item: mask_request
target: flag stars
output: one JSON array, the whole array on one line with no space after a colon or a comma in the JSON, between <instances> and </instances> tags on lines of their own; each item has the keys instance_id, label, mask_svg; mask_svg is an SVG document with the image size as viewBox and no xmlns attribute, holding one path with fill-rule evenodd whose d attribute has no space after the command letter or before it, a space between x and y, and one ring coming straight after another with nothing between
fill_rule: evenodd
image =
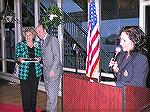
<instances>
[{"instance_id":1,"label":"flag stars","mask_svg":"<svg viewBox=\"0 0 150 112\"><path fill-rule=\"evenodd\" d=\"M95 6L94 2L91 2L90 7L90 18L91 30L91 32L97 23L96 9Z\"/></svg>"},{"instance_id":2,"label":"flag stars","mask_svg":"<svg viewBox=\"0 0 150 112\"><path fill-rule=\"evenodd\" d=\"M96 78L98 79L99 78L99 74L96 72L99 71L99 64L100 58L99 51L100 53L99 48L100 50L99 46L100 42L99 44L99 35L100 37L99 33L100 33L98 28L97 25L97 19L96 10L95 3L91 0L90 0L91 4L90 2L89 13L90 14L88 20L89 18L88 22L89 20L88 26L88 30L87 45L87 51L86 66L86 76ZM95 29L94 31L92 30Z\"/></svg>"}]
</instances>

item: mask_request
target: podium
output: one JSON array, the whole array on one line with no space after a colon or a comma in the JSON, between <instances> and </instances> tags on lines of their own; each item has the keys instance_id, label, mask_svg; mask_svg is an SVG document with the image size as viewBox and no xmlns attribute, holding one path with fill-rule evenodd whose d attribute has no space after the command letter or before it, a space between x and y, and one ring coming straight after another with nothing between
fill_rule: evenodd
<instances>
[{"instance_id":1,"label":"podium","mask_svg":"<svg viewBox=\"0 0 150 112\"><path fill-rule=\"evenodd\" d=\"M63 77L63 108L64 112L138 112L136 111L145 112L144 110L145 110L150 107L150 89L148 88L131 86L127 86L123 88L119 88L115 86L108 85L95 82L91 82L88 80L87 80L85 76L81 76L76 74L64 74Z\"/></svg>"}]
</instances>

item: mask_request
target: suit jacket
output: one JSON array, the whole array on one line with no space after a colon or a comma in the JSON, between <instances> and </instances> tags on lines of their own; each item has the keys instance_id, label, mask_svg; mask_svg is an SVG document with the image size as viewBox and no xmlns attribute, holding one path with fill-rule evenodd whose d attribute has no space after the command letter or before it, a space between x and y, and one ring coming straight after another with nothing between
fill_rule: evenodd
<instances>
[{"instance_id":1,"label":"suit jacket","mask_svg":"<svg viewBox=\"0 0 150 112\"><path fill-rule=\"evenodd\" d=\"M62 74L62 67L60 59L60 48L58 40L56 37L50 36L49 33L44 41L42 50L43 56L43 72L44 76L47 81L55 81L55 80L59 79ZM50 71L54 71L55 72L55 76L54 77L50 77L49 75Z\"/></svg>"},{"instance_id":2,"label":"suit jacket","mask_svg":"<svg viewBox=\"0 0 150 112\"><path fill-rule=\"evenodd\" d=\"M28 48L27 45L26 41L21 41L23 42L19 42L16 46L15 61L18 63L19 67L19 79L27 80L26 79L28 78L28 74L29 70L28 71L29 66L29 62L20 63L18 62L18 58L29 58ZM41 46L39 42L34 42L34 56L38 58L40 58L38 57L42 58L42 51ZM40 62L35 62L36 77L40 77L42 74L42 67Z\"/></svg>"},{"instance_id":3,"label":"suit jacket","mask_svg":"<svg viewBox=\"0 0 150 112\"><path fill-rule=\"evenodd\" d=\"M126 61L126 54L123 55L118 61L119 69L120 69L118 74L117 75L117 79L116 83L118 87L122 87L126 85L140 86L145 87L146 85L146 80L149 69L147 57L139 52L129 56Z\"/></svg>"}]
</instances>

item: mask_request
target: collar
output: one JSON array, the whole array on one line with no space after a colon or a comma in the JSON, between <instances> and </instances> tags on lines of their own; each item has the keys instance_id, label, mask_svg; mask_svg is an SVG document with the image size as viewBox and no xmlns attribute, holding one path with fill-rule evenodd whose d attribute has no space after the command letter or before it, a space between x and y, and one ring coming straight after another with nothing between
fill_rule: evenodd
<instances>
[{"instance_id":1,"label":"collar","mask_svg":"<svg viewBox=\"0 0 150 112\"><path fill-rule=\"evenodd\" d=\"M45 42L46 36L47 38L48 33L46 33L43 39Z\"/></svg>"}]
</instances>

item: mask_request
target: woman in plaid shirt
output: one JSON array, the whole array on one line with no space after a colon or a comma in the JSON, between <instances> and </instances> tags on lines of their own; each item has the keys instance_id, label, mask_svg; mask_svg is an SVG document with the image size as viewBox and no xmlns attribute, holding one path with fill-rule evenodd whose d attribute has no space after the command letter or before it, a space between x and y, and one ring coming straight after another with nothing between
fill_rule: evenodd
<instances>
[{"instance_id":1,"label":"woman in plaid shirt","mask_svg":"<svg viewBox=\"0 0 150 112\"><path fill-rule=\"evenodd\" d=\"M39 79L42 74L42 65L41 61L42 55L41 46L39 42L34 41L34 36L35 38L34 31L32 28L26 28L24 32L25 39L17 44L16 48L15 59L19 66L19 71L18 75L19 75L21 89L22 99L22 103L24 112L36 112L36 102L37 94Z\"/></svg>"}]
</instances>

